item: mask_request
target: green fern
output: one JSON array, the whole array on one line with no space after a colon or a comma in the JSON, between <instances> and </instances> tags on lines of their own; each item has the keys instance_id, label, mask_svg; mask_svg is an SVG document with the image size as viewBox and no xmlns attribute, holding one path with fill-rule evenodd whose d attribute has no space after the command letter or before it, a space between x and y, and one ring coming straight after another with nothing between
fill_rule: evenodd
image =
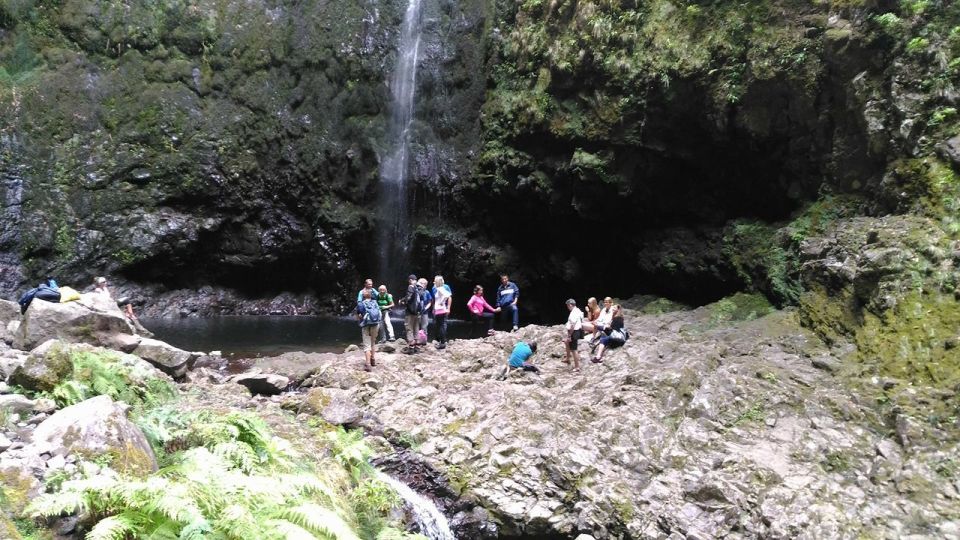
<instances>
[{"instance_id":1,"label":"green fern","mask_svg":"<svg viewBox=\"0 0 960 540\"><path fill-rule=\"evenodd\" d=\"M123 401L139 409L157 405L176 396L176 390L170 382L164 379L158 378L155 371L148 371L112 352L74 351L69 354L74 369L70 378L59 383L50 393L50 397L61 407L69 406L99 395L106 395L117 401Z\"/></svg>"}]
</instances>

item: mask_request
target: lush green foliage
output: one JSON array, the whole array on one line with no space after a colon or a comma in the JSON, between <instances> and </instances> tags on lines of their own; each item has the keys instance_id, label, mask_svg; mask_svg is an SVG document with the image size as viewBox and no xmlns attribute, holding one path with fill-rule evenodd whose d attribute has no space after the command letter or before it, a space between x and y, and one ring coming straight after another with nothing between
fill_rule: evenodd
<instances>
[{"instance_id":1,"label":"lush green foliage","mask_svg":"<svg viewBox=\"0 0 960 540\"><path fill-rule=\"evenodd\" d=\"M138 421L160 453L166 466L145 480L116 474L108 469L94 477L65 481L56 493L45 495L30 505L29 512L36 517L53 516L79 510L93 525L87 538L96 540L133 537L250 539L255 538L357 538L353 501L345 492L345 478L331 462L319 469L308 464L282 440L271 436L262 419L246 413L205 411L178 415L171 409L160 408L141 416Z\"/></svg>"},{"instance_id":2,"label":"lush green foliage","mask_svg":"<svg viewBox=\"0 0 960 540\"><path fill-rule=\"evenodd\" d=\"M107 395L117 401L123 401L137 408L150 407L171 399L176 395L176 389L170 381L160 377L153 368L137 361L131 357L125 357L117 353L106 351L98 351L68 350L61 354L69 354L73 369L71 376L67 379L60 382L50 393L50 397L55 400L60 407L69 406L99 395Z\"/></svg>"}]
</instances>

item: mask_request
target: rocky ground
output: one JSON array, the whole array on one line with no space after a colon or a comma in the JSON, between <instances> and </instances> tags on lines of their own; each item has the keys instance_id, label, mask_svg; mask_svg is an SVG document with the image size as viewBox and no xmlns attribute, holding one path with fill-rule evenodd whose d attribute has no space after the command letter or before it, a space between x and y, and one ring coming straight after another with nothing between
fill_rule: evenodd
<instances>
[{"instance_id":1,"label":"rocky ground","mask_svg":"<svg viewBox=\"0 0 960 540\"><path fill-rule=\"evenodd\" d=\"M655 315L628 310L627 324L634 336L623 349L611 351L602 365L587 364L579 375L561 362L560 327L526 326L519 333L452 342L447 349L413 356L381 351L373 374L360 371L361 352L338 355L291 355L261 361L258 367L302 382L300 393L274 399L305 412L354 410L349 421L407 447L445 474L453 491L491 512L502 536L572 537L587 532L598 538L693 538L960 537L960 486L955 439L930 440L921 422L907 416L883 416L868 387L854 392L835 371L843 364L837 353L799 325L793 312L776 312L754 320L732 321L757 315L733 313L714 306ZM537 340L543 376L516 372L503 382L495 379L516 339Z\"/></svg>"},{"instance_id":2,"label":"rocky ground","mask_svg":"<svg viewBox=\"0 0 960 540\"><path fill-rule=\"evenodd\" d=\"M839 537L960 538L960 484L957 439L949 431L933 430L920 418L884 408L882 391L891 380L850 380L844 345L828 346L800 325L794 311L777 311L742 296L693 310L678 310L670 303L628 302L626 322L633 336L625 347L610 351L602 364L585 363L581 374L562 363L561 327L531 326L479 340L454 340L445 350L406 355L394 344L381 345L373 372L362 371L362 353L324 354L291 353L257 361L247 372L230 376L218 358L186 353L189 371L166 367L165 371L179 377L183 409L256 410L280 435L309 450L318 426L337 425L363 429L379 455L375 463L436 499L460 537L625 538L834 538ZM70 408L55 413L48 401L25 399L4 386L0 409L18 418L0 439L0 469L9 472L20 462L25 471L4 477L5 488L49 476L52 468L70 468L75 452L50 450L24 461L45 423L59 423ZM516 340L538 341L542 376L514 371L505 381L496 378ZM4 349L4 373L10 379L48 367L44 350ZM62 333L62 341L83 341L96 334ZM120 433L119 440L136 440L136 434ZM34 333L41 317L33 315Z\"/></svg>"}]
</instances>

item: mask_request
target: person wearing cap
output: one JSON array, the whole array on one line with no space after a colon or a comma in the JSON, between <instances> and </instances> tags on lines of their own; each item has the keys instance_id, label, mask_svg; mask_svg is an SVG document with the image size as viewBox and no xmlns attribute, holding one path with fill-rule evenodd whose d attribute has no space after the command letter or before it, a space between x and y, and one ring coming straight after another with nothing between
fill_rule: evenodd
<instances>
[{"instance_id":1,"label":"person wearing cap","mask_svg":"<svg viewBox=\"0 0 960 540\"><path fill-rule=\"evenodd\" d=\"M565 326L566 334L564 339L565 351L563 362L569 364L571 356L573 360L573 372L580 372L580 362L578 350L579 339L583 336L583 313L576 305L576 301L571 298L566 301L566 306L569 312L568 319Z\"/></svg>"},{"instance_id":2,"label":"person wearing cap","mask_svg":"<svg viewBox=\"0 0 960 540\"><path fill-rule=\"evenodd\" d=\"M420 328L420 291L418 290L417 277L414 273L408 276L408 288L405 296L401 302L405 307L405 327L407 343L407 348L404 352L413 353L417 352L417 338Z\"/></svg>"}]
</instances>

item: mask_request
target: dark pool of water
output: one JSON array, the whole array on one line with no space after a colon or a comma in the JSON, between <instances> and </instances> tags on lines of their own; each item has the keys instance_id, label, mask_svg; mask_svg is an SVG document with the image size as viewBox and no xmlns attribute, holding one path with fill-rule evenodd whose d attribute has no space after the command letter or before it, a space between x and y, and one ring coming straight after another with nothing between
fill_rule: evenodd
<instances>
[{"instance_id":1,"label":"dark pool of water","mask_svg":"<svg viewBox=\"0 0 960 540\"><path fill-rule=\"evenodd\" d=\"M360 344L360 331L356 320L347 318L300 316L224 316L211 318L141 318L141 323L159 339L186 350L195 351L221 351L226 356L236 358L271 356L293 351L316 352L341 352L350 344ZM449 321L448 326L448 339L470 338L471 324L463 321ZM404 324L394 321L395 337L404 337ZM429 328L430 339L436 339L435 328L432 322Z\"/></svg>"}]
</instances>

